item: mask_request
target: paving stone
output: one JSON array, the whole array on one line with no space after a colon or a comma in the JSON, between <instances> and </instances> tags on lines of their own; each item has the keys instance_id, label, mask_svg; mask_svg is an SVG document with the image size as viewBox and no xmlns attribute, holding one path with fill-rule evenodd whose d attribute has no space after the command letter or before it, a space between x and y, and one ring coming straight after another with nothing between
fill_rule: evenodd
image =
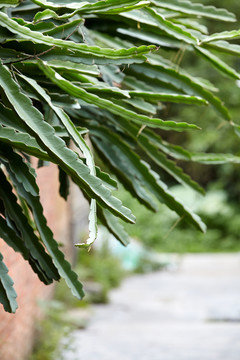
<instances>
[{"instance_id":1,"label":"paving stone","mask_svg":"<svg viewBox=\"0 0 240 360\"><path fill-rule=\"evenodd\" d=\"M125 280L119 289L112 291L109 304L93 307L94 314L86 330L75 331L72 335L71 348L62 353L62 360L223 360L240 360L240 254L202 255L186 255L178 258L178 266L172 267L178 270L172 272L166 271L134 276Z\"/></svg>"}]
</instances>

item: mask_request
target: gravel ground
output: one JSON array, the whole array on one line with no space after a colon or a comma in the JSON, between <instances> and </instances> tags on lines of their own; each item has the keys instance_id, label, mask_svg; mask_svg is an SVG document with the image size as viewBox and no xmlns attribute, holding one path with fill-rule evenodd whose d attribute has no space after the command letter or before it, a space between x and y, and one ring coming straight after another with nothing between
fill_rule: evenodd
<instances>
[{"instance_id":1,"label":"gravel ground","mask_svg":"<svg viewBox=\"0 0 240 360\"><path fill-rule=\"evenodd\" d=\"M71 337L71 347L62 354L62 360L240 360L240 254L198 255L185 255L177 259L171 271L164 271L134 276L125 280L120 288L111 292L109 305L93 306L93 315L87 329L75 331Z\"/></svg>"}]
</instances>

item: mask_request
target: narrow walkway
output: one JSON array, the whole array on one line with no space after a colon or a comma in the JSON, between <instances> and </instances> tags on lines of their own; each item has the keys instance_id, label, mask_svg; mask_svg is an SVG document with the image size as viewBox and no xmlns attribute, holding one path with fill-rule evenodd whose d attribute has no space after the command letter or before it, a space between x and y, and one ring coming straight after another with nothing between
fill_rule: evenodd
<instances>
[{"instance_id":1,"label":"narrow walkway","mask_svg":"<svg viewBox=\"0 0 240 360\"><path fill-rule=\"evenodd\" d=\"M126 279L121 287L111 293L109 305L94 307L94 312L91 322L86 330L76 331L73 335L72 351L68 350L64 354L63 360L227 360L240 360L240 254L226 255L187 255L179 259L178 270L172 271L157 272L145 275L139 275Z\"/></svg>"}]
</instances>

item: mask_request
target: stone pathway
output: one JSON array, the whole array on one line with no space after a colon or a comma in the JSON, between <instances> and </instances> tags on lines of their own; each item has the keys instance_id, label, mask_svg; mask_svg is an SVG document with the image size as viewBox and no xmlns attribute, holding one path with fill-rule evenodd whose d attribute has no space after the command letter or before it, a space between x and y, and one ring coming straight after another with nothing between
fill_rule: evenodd
<instances>
[{"instance_id":1,"label":"stone pathway","mask_svg":"<svg viewBox=\"0 0 240 360\"><path fill-rule=\"evenodd\" d=\"M119 289L112 291L110 298L110 304L93 308L94 313L87 329L76 331L72 334L72 348L63 353L62 360L240 360L240 254L222 254L220 255L187 255L180 258L174 271L157 272L144 275L139 275L126 279Z\"/></svg>"}]
</instances>

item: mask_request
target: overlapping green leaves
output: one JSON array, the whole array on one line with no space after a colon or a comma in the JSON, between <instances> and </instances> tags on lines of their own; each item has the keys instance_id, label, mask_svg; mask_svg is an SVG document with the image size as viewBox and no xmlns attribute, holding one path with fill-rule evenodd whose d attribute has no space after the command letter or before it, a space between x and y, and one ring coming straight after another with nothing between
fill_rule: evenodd
<instances>
[{"instance_id":1,"label":"overlapping green leaves","mask_svg":"<svg viewBox=\"0 0 240 360\"><path fill-rule=\"evenodd\" d=\"M3 261L3 257L1 253L0 254L0 303L2 303L6 312L15 313L17 309L18 306L16 300L17 295L13 287L14 282L8 274L8 269Z\"/></svg>"},{"instance_id":2,"label":"overlapping green leaves","mask_svg":"<svg viewBox=\"0 0 240 360\"><path fill-rule=\"evenodd\" d=\"M228 11L225 9L216 8L215 6L204 6L203 4L199 3L192 3L191 1L185 0L170 0L166 1L158 0L152 0L153 4L157 6L158 7L168 9L192 16L201 16L223 21L236 21L236 16L232 13Z\"/></svg>"},{"instance_id":3,"label":"overlapping green leaves","mask_svg":"<svg viewBox=\"0 0 240 360\"><path fill-rule=\"evenodd\" d=\"M172 195L171 191L161 178L162 170L176 181L204 194L203 189L177 164L177 160L192 161L208 164L218 164L226 162L239 163L239 157L228 154L212 154L196 153L164 140L164 131L189 131L199 129L197 119L193 119L191 124L182 119L174 120L168 117L165 111L171 102L189 106L210 106L237 131L239 126L230 121L229 111L215 92L215 87L206 80L195 77L180 65L185 51L202 57L227 76L239 80L239 72L221 58L222 53L239 57L240 46L231 42L239 38L239 29L210 35L201 17L222 21L235 22L235 16L227 10L195 3L188 0L146 0L54 1L42 0L24 1L3 1L0 7L0 118L0 235L8 245L21 254L44 283L48 284L62 276L78 299L83 296L82 286L61 252L45 219L36 184L36 175L30 164L30 157L35 156L41 161L47 160L59 165L60 193L66 199L68 192L67 182L69 177L79 186L90 205L89 220L89 239L82 247L90 247L97 237L97 220L101 221L116 238L126 246L128 242L127 234L117 218L134 223L134 215L110 192L117 187L116 181L95 165L95 152L105 161L105 165L133 196L153 211L157 211L158 200L163 203L201 231L205 231L205 226L199 217ZM12 312L16 311L16 293L0 254L0 300L6 311ZM175 51L175 58L168 56L164 49ZM71 150L71 140L76 144L78 151ZM161 137L154 129L162 130Z\"/></svg>"}]
</instances>

